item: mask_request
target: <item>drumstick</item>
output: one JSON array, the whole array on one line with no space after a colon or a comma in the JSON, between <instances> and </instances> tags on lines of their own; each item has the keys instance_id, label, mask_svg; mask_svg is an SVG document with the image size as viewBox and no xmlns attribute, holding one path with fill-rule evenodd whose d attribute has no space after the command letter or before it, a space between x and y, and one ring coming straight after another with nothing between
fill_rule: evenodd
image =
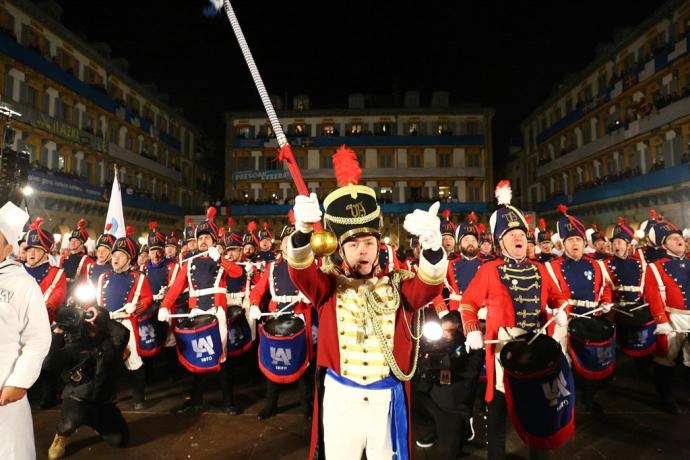
<instances>
[{"instance_id":1,"label":"drumstick","mask_svg":"<svg viewBox=\"0 0 690 460\"><path fill-rule=\"evenodd\" d=\"M172 318L190 318L198 316L209 315L215 315L215 306L214 308L213 306L214 312L210 312L210 309L201 314L192 315L191 313L171 314L167 317Z\"/></svg>"},{"instance_id":2,"label":"drumstick","mask_svg":"<svg viewBox=\"0 0 690 460\"><path fill-rule=\"evenodd\" d=\"M279 310L275 312L262 313L261 316L279 316L283 314L286 314L290 312L287 312L283 313L286 309L292 306L298 302L298 300L296 300L288 304Z\"/></svg>"},{"instance_id":3,"label":"drumstick","mask_svg":"<svg viewBox=\"0 0 690 460\"><path fill-rule=\"evenodd\" d=\"M629 312L635 311L637 310L648 306L648 303L645 303L629 310Z\"/></svg>"},{"instance_id":4,"label":"drumstick","mask_svg":"<svg viewBox=\"0 0 690 460\"><path fill-rule=\"evenodd\" d=\"M581 314L571 313L570 312L570 316L581 318L589 319L593 319L589 316L586 316Z\"/></svg>"},{"instance_id":5,"label":"drumstick","mask_svg":"<svg viewBox=\"0 0 690 460\"><path fill-rule=\"evenodd\" d=\"M484 344L496 344L514 342L523 342L527 339L523 338L513 338L509 339L484 340Z\"/></svg>"},{"instance_id":6,"label":"drumstick","mask_svg":"<svg viewBox=\"0 0 690 460\"><path fill-rule=\"evenodd\" d=\"M203 256L208 255L208 251L205 251L190 257L184 260L183 262L187 262L192 260L198 257L199 257Z\"/></svg>"},{"instance_id":7,"label":"drumstick","mask_svg":"<svg viewBox=\"0 0 690 460\"><path fill-rule=\"evenodd\" d=\"M589 316L594 314L600 311L603 311L604 307L603 306L591 310L583 314L582 316Z\"/></svg>"},{"instance_id":8,"label":"drumstick","mask_svg":"<svg viewBox=\"0 0 690 460\"><path fill-rule=\"evenodd\" d=\"M627 311L614 307L612 309L619 313L626 315L630 317L634 317L635 316L631 313Z\"/></svg>"}]
</instances>

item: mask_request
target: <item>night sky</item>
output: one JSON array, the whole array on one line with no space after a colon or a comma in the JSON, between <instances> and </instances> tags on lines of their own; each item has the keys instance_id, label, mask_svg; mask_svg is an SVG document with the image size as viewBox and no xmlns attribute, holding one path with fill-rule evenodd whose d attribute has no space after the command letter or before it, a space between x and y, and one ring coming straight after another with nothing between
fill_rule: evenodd
<instances>
[{"instance_id":1,"label":"night sky","mask_svg":"<svg viewBox=\"0 0 690 460\"><path fill-rule=\"evenodd\" d=\"M269 92L283 95L310 94L312 108L346 106L348 93L389 94L420 89L423 104L428 104L433 89L450 90L452 103L478 102L495 108L495 159L504 157L510 143L519 144L519 122L550 95L552 88L568 73L577 72L594 59L596 44L611 41L616 30L636 25L662 5L662 0L632 1L628 0L532 1L473 1L427 0L314 2L305 1L239 0L232 2ZM105 41L113 48L112 56L128 59L130 75L139 82L154 82L161 91L169 94L173 105L182 107L190 120L204 129L215 140L218 165L222 165L223 128L222 115L225 111L261 109L260 102L226 16L207 18L202 13L208 2L201 0L120 0L108 2L77 0L61 0L64 25L73 31L82 33L91 41Z\"/></svg>"}]
</instances>

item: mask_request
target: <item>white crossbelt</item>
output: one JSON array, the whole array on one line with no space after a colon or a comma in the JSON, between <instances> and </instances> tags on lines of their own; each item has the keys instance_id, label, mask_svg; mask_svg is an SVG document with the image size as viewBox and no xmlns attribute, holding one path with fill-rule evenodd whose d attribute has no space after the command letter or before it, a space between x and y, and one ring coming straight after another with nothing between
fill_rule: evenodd
<instances>
[{"instance_id":1,"label":"white crossbelt","mask_svg":"<svg viewBox=\"0 0 690 460\"><path fill-rule=\"evenodd\" d=\"M594 308L598 307L599 303L594 301L582 300L572 299L568 299L568 304L572 306L584 307L589 308Z\"/></svg>"},{"instance_id":2,"label":"white crossbelt","mask_svg":"<svg viewBox=\"0 0 690 460\"><path fill-rule=\"evenodd\" d=\"M244 298L245 294L244 290L240 292L231 292L227 293L227 295L229 298L236 299L240 299Z\"/></svg>"},{"instance_id":3,"label":"white crossbelt","mask_svg":"<svg viewBox=\"0 0 690 460\"><path fill-rule=\"evenodd\" d=\"M189 294L190 297L199 297L207 295L218 294L226 294L227 292L226 288L214 287L207 288L196 290L190 289Z\"/></svg>"},{"instance_id":4,"label":"white crossbelt","mask_svg":"<svg viewBox=\"0 0 690 460\"><path fill-rule=\"evenodd\" d=\"M666 306L665 310L669 313L675 314L686 315L690 315L690 310L682 309Z\"/></svg>"},{"instance_id":5,"label":"white crossbelt","mask_svg":"<svg viewBox=\"0 0 690 460\"><path fill-rule=\"evenodd\" d=\"M629 292L641 292L642 290L640 286L626 285L620 285L613 288L618 291Z\"/></svg>"}]
</instances>

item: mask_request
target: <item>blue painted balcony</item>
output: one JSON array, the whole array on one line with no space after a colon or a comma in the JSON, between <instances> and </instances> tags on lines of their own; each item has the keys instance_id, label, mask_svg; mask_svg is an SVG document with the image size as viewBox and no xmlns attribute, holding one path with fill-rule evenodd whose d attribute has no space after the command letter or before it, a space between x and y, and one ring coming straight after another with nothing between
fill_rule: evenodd
<instances>
[{"instance_id":1,"label":"blue painted balcony","mask_svg":"<svg viewBox=\"0 0 690 460\"><path fill-rule=\"evenodd\" d=\"M648 192L658 188L671 186L690 181L690 165L685 164L651 172L638 176L620 180L582 190L571 195L558 195L536 205L538 212L554 211L558 204L575 205L594 203L598 201L627 196L642 192Z\"/></svg>"},{"instance_id":2,"label":"blue painted balcony","mask_svg":"<svg viewBox=\"0 0 690 460\"><path fill-rule=\"evenodd\" d=\"M285 216L292 207L290 204L283 205L273 204L243 204L245 205L232 204L230 207L232 215L238 217L261 216ZM427 209L431 206L432 202L411 202L407 203L380 203L383 215L402 214L410 213L417 209ZM488 211L487 203L481 202L453 203L447 203L445 202L440 205L442 210L448 209L453 213L464 213L473 211L477 213L483 213Z\"/></svg>"},{"instance_id":3,"label":"blue painted balcony","mask_svg":"<svg viewBox=\"0 0 690 460\"><path fill-rule=\"evenodd\" d=\"M420 135L416 136L406 135L399 136L363 135L361 136L321 136L297 138L290 138L289 141L293 147L315 148L326 147L337 147L344 144L351 147L378 146L426 146L430 145L445 146L484 146L485 135ZM259 148L271 146L277 146L275 139L248 139L236 138L234 142L234 148Z\"/></svg>"}]
</instances>

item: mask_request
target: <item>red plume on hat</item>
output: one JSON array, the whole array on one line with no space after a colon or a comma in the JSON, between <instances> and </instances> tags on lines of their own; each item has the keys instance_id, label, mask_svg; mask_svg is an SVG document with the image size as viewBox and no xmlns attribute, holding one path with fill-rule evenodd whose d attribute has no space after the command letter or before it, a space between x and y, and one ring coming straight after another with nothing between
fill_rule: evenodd
<instances>
[{"instance_id":1,"label":"red plume on hat","mask_svg":"<svg viewBox=\"0 0 690 460\"><path fill-rule=\"evenodd\" d=\"M82 218L78 221L77 225L80 230L85 228L87 224L86 220Z\"/></svg>"},{"instance_id":2,"label":"red plume on hat","mask_svg":"<svg viewBox=\"0 0 690 460\"><path fill-rule=\"evenodd\" d=\"M288 216L288 220L290 224L294 225L295 223L294 211L291 208L287 216Z\"/></svg>"},{"instance_id":3,"label":"red plume on hat","mask_svg":"<svg viewBox=\"0 0 690 460\"><path fill-rule=\"evenodd\" d=\"M135 228L131 226L126 226L126 234L128 237L134 233L135 232Z\"/></svg>"},{"instance_id":4,"label":"red plume on hat","mask_svg":"<svg viewBox=\"0 0 690 460\"><path fill-rule=\"evenodd\" d=\"M30 224L30 228L36 230L38 230L44 221L41 217L36 217L32 223Z\"/></svg>"},{"instance_id":5,"label":"red plume on hat","mask_svg":"<svg viewBox=\"0 0 690 460\"><path fill-rule=\"evenodd\" d=\"M595 224L591 224L591 228L596 232L599 232L598 226Z\"/></svg>"},{"instance_id":6,"label":"red plume on hat","mask_svg":"<svg viewBox=\"0 0 690 460\"><path fill-rule=\"evenodd\" d=\"M531 214L527 214L526 216L525 214L525 220L528 226L528 227L532 225L532 216Z\"/></svg>"},{"instance_id":7,"label":"red plume on hat","mask_svg":"<svg viewBox=\"0 0 690 460\"><path fill-rule=\"evenodd\" d=\"M477 230L478 228L479 233L485 233L486 231L486 226L482 223L481 223L477 225Z\"/></svg>"},{"instance_id":8,"label":"red plume on hat","mask_svg":"<svg viewBox=\"0 0 690 460\"><path fill-rule=\"evenodd\" d=\"M332 156L333 167L338 186L342 187L351 184L358 184L362 174L360 166L358 162L356 152L344 145L340 146Z\"/></svg>"},{"instance_id":9,"label":"red plume on hat","mask_svg":"<svg viewBox=\"0 0 690 460\"><path fill-rule=\"evenodd\" d=\"M218 230L218 235L221 237L225 235L226 231L225 227L220 227Z\"/></svg>"},{"instance_id":10,"label":"red plume on hat","mask_svg":"<svg viewBox=\"0 0 690 460\"><path fill-rule=\"evenodd\" d=\"M191 225L193 223L193 219L191 217L187 219L187 224Z\"/></svg>"},{"instance_id":11,"label":"red plume on hat","mask_svg":"<svg viewBox=\"0 0 690 460\"><path fill-rule=\"evenodd\" d=\"M451 214L451 211L449 209L445 209L442 213L442 217L446 219L450 219L449 218Z\"/></svg>"},{"instance_id":12,"label":"red plume on hat","mask_svg":"<svg viewBox=\"0 0 690 460\"><path fill-rule=\"evenodd\" d=\"M268 229L269 225L269 223L265 221L263 222L262 223L262 227L264 230Z\"/></svg>"},{"instance_id":13,"label":"red plume on hat","mask_svg":"<svg viewBox=\"0 0 690 460\"><path fill-rule=\"evenodd\" d=\"M254 221L250 221L247 225L247 231L251 233L255 231L257 227L257 223Z\"/></svg>"},{"instance_id":14,"label":"red plume on hat","mask_svg":"<svg viewBox=\"0 0 690 460\"><path fill-rule=\"evenodd\" d=\"M149 222L149 229L154 232L156 232L158 228L158 222L154 220L154 221Z\"/></svg>"},{"instance_id":15,"label":"red plume on hat","mask_svg":"<svg viewBox=\"0 0 690 460\"><path fill-rule=\"evenodd\" d=\"M228 217L227 224L228 228L232 228L235 224L235 221L233 217Z\"/></svg>"},{"instance_id":16,"label":"red plume on hat","mask_svg":"<svg viewBox=\"0 0 690 460\"><path fill-rule=\"evenodd\" d=\"M542 233L543 232L546 231L546 223L544 218L539 218L538 223L538 227Z\"/></svg>"},{"instance_id":17,"label":"red plume on hat","mask_svg":"<svg viewBox=\"0 0 690 460\"><path fill-rule=\"evenodd\" d=\"M209 221L213 220L217 213L217 209L215 207L211 206L210 205L207 209L206 214L207 220L209 220Z\"/></svg>"},{"instance_id":18,"label":"red plume on hat","mask_svg":"<svg viewBox=\"0 0 690 460\"><path fill-rule=\"evenodd\" d=\"M567 210L568 210L567 206L563 204L559 204L556 209L557 211L567 216Z\"/></svg>"},{"instance_id":19,"label":"red plume on hat","mask_svg":"<svg viewBox=\"0 0 690 460\"><path fill-rule=\"evenodd\" d=\"M473 225L477 223L478 217L474 211L473 211L469 213L467 217L467 223L471 225Z\"/></svg>"}]
</instances>

